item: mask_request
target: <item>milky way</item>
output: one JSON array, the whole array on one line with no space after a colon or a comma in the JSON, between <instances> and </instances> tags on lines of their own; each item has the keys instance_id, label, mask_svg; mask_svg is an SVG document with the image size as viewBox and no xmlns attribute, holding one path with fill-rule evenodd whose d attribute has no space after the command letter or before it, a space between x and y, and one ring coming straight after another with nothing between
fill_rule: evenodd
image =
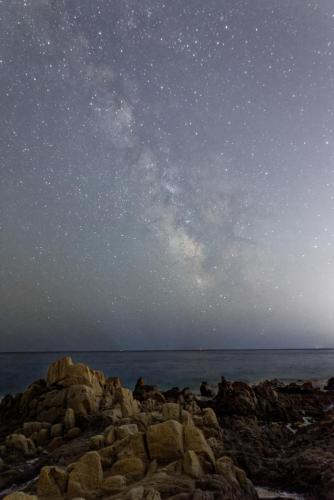
<instances>
[{"instance_id":1,"label":"milky way","mask_svg":"<svg viewBox=\"0 0 334 500\"><path fill-rule=\"evenodd\" d=\"M334 346L334 5L332 0L169 0L12 0L0 2L1 152L0 234L1 290L0 349L82 349L316 347Z\"/></svg>"}]
</instances>

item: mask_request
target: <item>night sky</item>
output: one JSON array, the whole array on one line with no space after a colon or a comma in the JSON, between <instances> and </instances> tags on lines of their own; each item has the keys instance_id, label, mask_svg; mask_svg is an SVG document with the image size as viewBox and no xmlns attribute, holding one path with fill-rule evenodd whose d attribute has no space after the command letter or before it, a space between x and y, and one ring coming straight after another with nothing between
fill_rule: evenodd
<instances>
[{"instance_id":1,"label":"night sky","mask_svg":"<svg viewBox=\"0 0 334 500\"><path fill-rule=\"evenodd\" d=\"M207 348L334 347L334 0L0 0L0 115L1 119L0 236L0 350Z\"/></svg>"}]
</instances>

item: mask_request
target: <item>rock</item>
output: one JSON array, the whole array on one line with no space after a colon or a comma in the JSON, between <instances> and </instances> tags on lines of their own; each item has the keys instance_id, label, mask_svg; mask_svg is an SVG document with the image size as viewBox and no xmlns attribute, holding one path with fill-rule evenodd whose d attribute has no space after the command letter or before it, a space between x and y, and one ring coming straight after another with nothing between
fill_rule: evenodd
<instances>
[{"instance_id":1,"label":"rock","mask_svg":"<svg viewBox=\"0 0 334 500\"><path fill-rule=\"evenodd\" d=\"M106 445L110 445L113 444L116 438L115 437L115 433L114 426L112 425L105 429L104 433L105 439L105 443Z\"/></svg>"},{"instance_id":2,"label":"rock","mask_svg":"<svg viewBox=\"0 0 334 500\"><path fill-rule=\"evenodd\" d=\"M329 378L325 387L325 390L330 391L334 391L334 377L330 377L332 378Z\"/></svg>"},{"instance_id":3,"label":"rock","mask_svg":"<svg viewBox=\"0 0 334 500\"><path fill-rule=\"evenodd\" d=\"M137 401L133 397L132 391L121 387L116 390L114 402L119 404L121 409L122 415L124 417L130 417L136 415L139 411L139 406Z\"/></svg>"},{"instance_id":4,"label":"rock","mask_svg":"<svg viewBox=\"0 0 334 500\"><path fill-rule=\"evenodd\" d=\"M117 457L116 458L116 453L114 447L111 445L98 450L99 455L101 459L101 463L104 470L105 469L110 468L115 461Z\"/></svg>"},{"instance_id":5,"label":"rock","mask_svg":"<svg viewBox=\"0 0 334 500\"><path fill-rule=\"evenodd\" d=\"M106 382L103 373L92 369L82 363L78 363L74 364L70 356L68 356L58 360L49 366L47 377L47 386L49 387L56 384L64 387L68 387L72 385L85 385L92 388L95 394L102 397L103 387Z\"/></svg>"},{"instance_id":6,"label":"rock","mask_svg":"<svg viewBox=\"0 0 334 500\"><path fill-rule=\"evenodd\" d=\"M229 457L225 456L218 459L217 459L216 463L216 467L217 473L222 475L226 478L230 480L235 482L237 481L233 462Z\"/></svg>"},{"instance_id":7,"label":"rock","mask_svg":"<svg viewBox=\"0 0 334 500\"><path fill-rule=\"evenodd\" d=\"M23 433L26 437L30 437L34 432L38 432L42 429L43 425L42 423L37 421L32 421L34 422L24 422L23 427Z\"/></svg>"},{"instance_id":8,"label":"rock","mask_svg":"<svg viewBox=\"0 0 334 500\"><path fill-rule=\"evenodd\" d=\"M67 440L72 440L78 437L81 433L81 429L77 427L73 427L67 432L65 436Z\"/></svg>"},{"instance_id":9,"label":"rock","mask_svg":"<svg viewBox=\"0 0 334 500\"><path fill-rule=\"evenodd\" d=\"M134 456L138 457L146 461L148 460L147 454L144 437L144 433L138 433L134 434L128 436L122 440L114 444L115 453L118 459Z\"/></svg>"},{"instance_id":10,"label":"rock","mask_svg":"<svg viewBox=\"0 0 334 500\"><path fill-rule=\"evenodd\" d=\"M182 464L184 473L194 478L198 478L203 476L203 469L197 455L196 454L193 450L189 450L184 453Z\"/></svg>"},{"instance_id":11,"label":"rock","mask_svg":"<svg viewBox=\"0 0 334 500\"><path fill-rule=\"evenodd\" d=\"M73 361L72 361L71 357L67 356L60 359L51 364L48 369L47 376L47 385L50 386L57 383L66 378L68 368L73 365Z\"/></svg>"},{"instance_id":12,"label":"rock","mask_svg":"<svg viewBox=\"0 0 334 500\"><path fill-rule=\"evenodd\" d=\"M23 453L25 455L30 455L36 452L35 446L33 442L30 438L26 438L23 434L11 434L6 437L5 443L6 447L6 448Z\"/></svg>"},{"instance_id":13,"label":"rock","mask_svg":"<svg viewBox=\"0 0 334 500\"><path fill-rule=\"evenodd\" d=\"M126 478L122 475L114 475L106 478L103 482L101 487L104 492L107 493L111 494L120 491L126 487Z\"/></svg>"},{"instance_id":14,"label":"rock","mask_svg":"<svg viewBox=\"0 0 334 500\"><path fill-rule=\"evenodd\" d=\"M50 436L51 438L60 437L63 435L63 424L60 423L52 425L50 432Z\"/></svg>"},{"instance_id":15,"label":"rock","mask_svg":"<svg viewBox=\"0 0 334 500\"><path fill-rule=\"evenodd\" d=\"M59 467L50 466L46 466L41 469L37 484L37 495L39 499L42 498L48 499L51 498L55 500L62 499L65 493L67 481L67 472Z\"/></svg>"},{"instance_id":16,"label":"rock","mask_svg":"<svg viewBox=\"0 0 334 500\"><path fill-rule=\"evenodd\" d=\"M215 463L215 460L213 452L206 440L201 430L196 427L192 425L184 425L184 450L193 450L196 454L205 456L210 459L213 464Z\"/></svg>"},{"instance_id":17,"label":"rock","mask_svg":"<svg viewBox=\"0 0 334 500\"><path fill-rule=\"evenodd\" d=\"M119 460L114 463L111 469L111 474L116 475L122 475L136 480L140 479L144 476L146 469L144 462L140 458L136 457L130 457L124 458Z\"/></svg>"},{"instance_id":18,"label":"rock","mask_svg":"<svg viewBox=\"0 0 334 500\"><path fill-rule=\"evenodd\" d=\"M64 422L65 428L66 430L70 430L71 428L75 427L76 420L75 415L73 408L67 408L65 413Z\"/></svg>"},{"instance_id":19,"label":"rock","mask_svg":"<svg viewBox=\"0 0 334 500\"><path fill-rule=\"evenodd\" d=\"M100 449L104 447L105 441L104 435L96 435L89 438L89 445L90 449L95 450L96 450Z\"/></svg>"},{"instance_id":20,"label":"rock","mask_svg":"<svg viewBox=\"0 0 334 500\"><path fill-rule=\"evenodd\" d=\"M99 399L97 399L92 388L84 385L73 385L68 388L67 393L67 406L73 409L76 415L86 418L95 413L96 413L99 407Z\"/></svg>"},{"instance_id":21,"label":"rock","mask_svg":"<svg viewBox=\"0 0 334 500\"><path fill-rule=\"evenodd\" d=\"M208 427L212 427L218 429L220 428L218 421L218 420L214 411L212 408L206 408L204 409L203 410L203 425Z\"/></svg>"},{"instance_id":22,"label":"rock","mask_svg":"<svg viewBox=\"0 0 334 500\"><path fill-rule=\"evenodd\" d=\"M182 407L179 404L175 403L166 403L162 405L162 414L165 420L171 420L171 419L179 421L181 420Z\"/></svg>"},{"instance_id":23,"label":"rock","mask_svg":"<svg viewBox=\"0 0 334 500\"><path fill-rule=\"evenodd\" d=\"M86 499L90 497L92 492L101 486L103 479L103 474L100 455L96 451L92 451L85 454L76 462L68 468L69 472L68 487L67 494L68 498L73 498L81 496Z\"/></svg>"},{"instance_id":24,"label":"rock","mask_svg":"<svg viewBox=\"0 0 334 500\"><path fill-rule=\"evenodd\" d=\"M24 492L14 492L4 497L3 500L38 500L38 497L34 495L25 494Z\"/></svg>"},{"instance_id":25,"label":"rock","mask_svg":"<svg viewBox=\"0 0 334 500\"><path fill-rule=\"evenodd\" d=\"M34 441L37 446L45 446L49 443L50 437L49 430L47 429L43 429L42 427L38 433L36 439Z\"/></svg>"},{"instance_id":26,"label":"rock","mask_svg":"<svg viewBox=\"0 0 334 500\"><path fill-rule=\"evenodd\" d=\"M214 393L213 392L210 388L207 382L205 381L204 380L201 384L200 388L200 392L201 396L208 398L212 398L214 397Z\"/></svg>"},{"instance_id":27,"label":"rock","mask_svg":"<svg viewBox=\"0 0 334 500\"><path fill-rule=\"evenodd\" d=\"M146 385L142 377L140 377L137 381L133 394L134 398L140 401L146 401L149 399L155 400L160 402L164 402L165 398L164 397L160 391L158 386L150 385Z\"/></svg>"},{"instance_id":28,"label":"rock","mask_svg":"<svg viewBox=\"0 0 334 500\"><path fill-rule=\"evenodd\" d=\"M122 439L128 436L129 435L138 433L138 426L135 424L127 424L116 428L115 430L117 439Z\"/></svg>"},{"instance_id":29,"label":"rock","mask_svg":"<svg viewBox=\"0 0 334 500\"><path fill-rule=\"evenodd\" d=\"M159 462L164 463L168 463L178 459L178 458L182 457L184 449L183 444L183 428L181 424L173 419L162 423L149 426L147 433L147 443L150 457L153 461L155 459Z\"/></svg>"},{"instance_id":30,"label":"rock","mask_svg":"<svg viewBox=\"0 0 334 500\"><path fill-rule=\"evenodd\" d=\"M47 449L50 452L54 451L56 449L64 444L64 439L60 436L53 438L49 443Z\"/></svg>"}]
</instances>

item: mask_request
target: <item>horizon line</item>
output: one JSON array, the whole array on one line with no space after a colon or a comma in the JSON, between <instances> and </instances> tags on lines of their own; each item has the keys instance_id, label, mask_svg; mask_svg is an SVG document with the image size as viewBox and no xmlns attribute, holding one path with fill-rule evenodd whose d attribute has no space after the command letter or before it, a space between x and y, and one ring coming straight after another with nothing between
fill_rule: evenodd
<instances>
[{"instance_id":1,"label":"horizon line","mask_svg":"<svg viewBox=\"0 0 334 500\"><path fill-rule=\"evenodd\" d=\"M121 353L123 352L128 353L151 352L209 352L232 351L315 351L334 350L334 347L312 347L304 348L296 347L294 348L177 348L141 349L103 349L91 350L87 349L79 350L75 349L57 350L43 350L37 351L33 350L13 351L0 351L0 355L3 354L41 354L64 353Z\"/></svg>"}]
</instances>

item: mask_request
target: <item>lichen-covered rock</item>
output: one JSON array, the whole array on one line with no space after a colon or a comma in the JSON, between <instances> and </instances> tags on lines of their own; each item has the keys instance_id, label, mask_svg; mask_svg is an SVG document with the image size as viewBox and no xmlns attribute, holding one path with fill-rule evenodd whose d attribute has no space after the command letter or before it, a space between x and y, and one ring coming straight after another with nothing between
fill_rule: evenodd
<instances>
[{"instance_id":1,"label":"lichen-covered rock","mask_svg":"<svg viewBox=\"0 0 334 500\"><path fill-rule=\"evenodd\" d=\"M90 498L91 494L101 486L103 479L103 473L100 456L96 451L92 451L85 454L75 463L68 467L69 474L67 494L68 498L72 499L76 497Z\"/></svg>"},{"instance_id":2,"label":"lichen-covered rock","mask_svg":"<svg viewBox=\"0 0 334 500\"><path fill-rule=\"evenodd\" d=\"M50 499L59 500L63 498L65 493L67 481L67 472L59 467L50 466L46 466L42 468L39 476L37 484L37 495L39 499Z\"/></svg>"},{"instance_id":3,"label":"lichen-covered rock","mask_svg":"<svg viewBox=\"0 0 334 500\"><path fill-rule=\"evenodd\" d=\"M174 420L170 420L165 422L149 426L147 433L147 443L150 457L153 461L155 459L159 462L164 463L168 463L178 459L178 458L182 457L184 449L183 442L183 426L178 422Z\"/></svg>"}]
</instances>

